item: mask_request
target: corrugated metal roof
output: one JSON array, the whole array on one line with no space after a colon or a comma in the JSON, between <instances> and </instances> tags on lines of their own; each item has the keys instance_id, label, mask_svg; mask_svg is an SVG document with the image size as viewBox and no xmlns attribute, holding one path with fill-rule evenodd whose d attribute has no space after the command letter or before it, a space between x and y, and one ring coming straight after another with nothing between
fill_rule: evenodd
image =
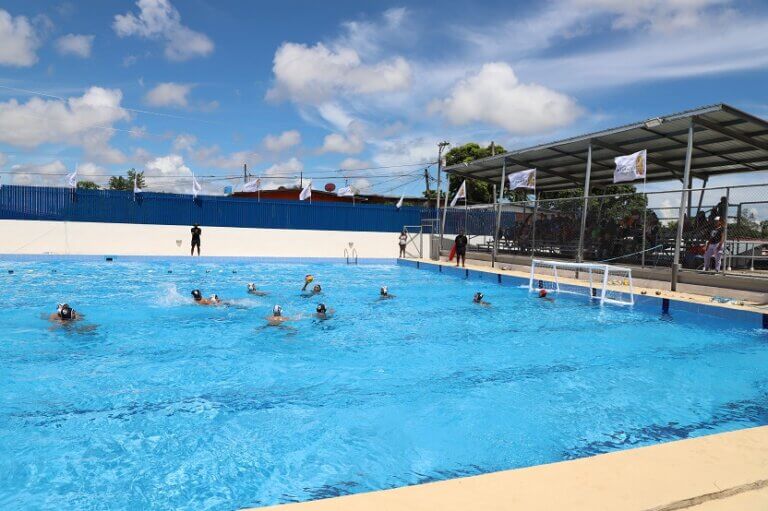
<instances>
[{"instance_id":1,"label":"corrugated metal roof","mask_svg":"<svg viewBox=\"0 0 768 511\"><path fill-rule=\"evenodd\" d=\"M537 188L541 191L563 190L582 187L585 179L587 155L591 143L592 149L591 185L598 186L612 183L615 157L644 149L648 150L647 177L649 182L681 179L684 171L688 129L691 119L694 124L694 144L692 156L692 175L699 179L719 174L768 170L768 122L760 118L724 104L717 104L626 125L505 153L467 163L447 167L444 171L472 178L499 182L505 161L507 174L529 168L537 168Z\"/></svg>"}]
</instances>

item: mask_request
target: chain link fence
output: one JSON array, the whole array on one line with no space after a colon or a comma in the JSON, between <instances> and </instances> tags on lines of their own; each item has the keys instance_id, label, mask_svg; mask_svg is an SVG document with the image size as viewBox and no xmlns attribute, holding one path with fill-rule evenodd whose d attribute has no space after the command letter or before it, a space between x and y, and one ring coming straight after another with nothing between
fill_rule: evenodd
<instances>
[{"instance_id":1,"label":"chain link fence","mask_svg":"<svg viewBox=\"0 0 768 511\"><path fill-rule=\"evenodd\" d=\"M729 272L768 277L768 184L723 187L695 188L688 190L639 192L610 194L593 194L586 198L586 217L583 221L585 198L581 196L538 199L487 205L449 208L444 211L445 225L441 238L441 250L450 250L455 236L463 231L469 239L468 251L472 252L589 262L603 262L647 268L670 268L674 263L683 194L687 205L683 210L683 222L679 248L679 261L681 270Z\"/></svg>"}]
</instances>

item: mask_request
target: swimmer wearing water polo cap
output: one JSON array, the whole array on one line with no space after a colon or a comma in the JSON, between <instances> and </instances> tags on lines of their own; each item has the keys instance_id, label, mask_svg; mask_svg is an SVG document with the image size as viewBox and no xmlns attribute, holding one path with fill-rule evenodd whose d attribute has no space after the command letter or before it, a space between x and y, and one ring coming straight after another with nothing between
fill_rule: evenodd
<instances>
[{"instance_id":1,"label":"swimmer wearing water polo cap","mask_svg":"<svg viewBox=\"0 0 768 511\"><path fill-rule=\"evenodd\" d=\"M52 321L66 322L73 321L79 319L80 317L77 312L66 303L57 304L57 311L48 318Z\"/></svg>"},{"instance_id":2,"label":"swimmer wearing water polo cap","mask_svg":"<svg viewBox=\"0 0 768 511\"><path fill-rule=\"evenodd\" d=\"M267 294L266 292L258 290L257 286L253 283L248 283L247 286L248 294L254 295L257 296L266 296Z\"/></svg>"},{"instance_id":3,"label":"swimmer wearing water polo cap","mask_svg":"<svg viewBox=\"0 0 768 511\"><path fill-rule=\"evenodd\" d=\"M382 286L381 285L380 290L379 300L383 300L395 298L395 295L390 294L387 286Z\"/></svg>"},{"instance_id":4,"label":"swimmer wearing water polo cap","mask_svg":"<svg viewBox=\"0 0 768 511\"><path fill-rule=\"evenodd\" d=\"M321 320L330 319L334 312L332 309L328 309L324 303L319 303L316 308L315 317Z\"/></svg>"},{"instance_id":5,"label":"swimmer wearing water polo cap","mask_svg":"<svg viewBox=\"0 0 768 511\"><path fill-rule=\"evenodd\" d=\"M202 305L211 305L216 303L210 299L204 298L200 290L196 289L191 292L195 303Z\"/></svg>"},{"instance_id":6,"label":"swimmer wearing water polo cap","mask_svg":"<svg viewBox=\"0 0 768 511\"><path fill-rule=\"evenodd\" d=\"M474 296L473 297L473 303L478 304L482 306L487 307L491 305L490 302L484 301L484 294L481 292L476 292Z\"/></svg>"},{"instance_id":7,"label":"swimmer wearing water polo cap","mask_svg":"<svg viewBox=\"0 0 768 511\"><path fill-rule=\"evenodd\" d=\"M279 305L274 305L272 310L272 314L266 318L269 325L272 326L279 326L283 323L291 320L291 318L283 316L283 308Z\"/></svg>"},{"instance_id":8,"label":"swimmer wearing water polo cap","mask_svg":"<svg viewBox=\"0 0 768 511\"><path fill-rule=\"evenodd\" d=\"M538 291L538 297L545 300L551 302L555 300L549 297L548 298L548 294L547 290L542 287Z\"/></svg>"}]
</instances>

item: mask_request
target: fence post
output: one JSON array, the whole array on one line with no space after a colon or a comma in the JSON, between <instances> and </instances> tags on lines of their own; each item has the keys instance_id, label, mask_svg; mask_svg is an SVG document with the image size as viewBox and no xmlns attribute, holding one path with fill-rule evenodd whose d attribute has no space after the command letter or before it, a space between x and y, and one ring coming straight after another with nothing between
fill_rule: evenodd
<instances>
[{"instance_id":1,"label":"fence post","mask_svg":"<svg viewBox=\"0 0 768 511\"><path fill-rule=\"evenodd\" d=\"M538 205L539 201L538 197L534 193L534 208L533 217L531 243L531 260L535 259L535 251L536 229L536 222L538 210Z\"/></svg>"},{"instance_id":2,"label":"fence post","mask_svg":"<svg viewBox=\"0 0 768 511\"><path fill-rule=\"evenodd\" d=\"M501 215L502 201L504 190L504 183L506 178L505 174L506 168L506 158L504 158L502 164L502 171L499 194L497 204L497 210L494 234L494 242L492 258L492 266L495 266L495 262L498 254L498 249Z\"/></svg>"},{"instance_id":3,"label":"fence post","mask_svg":"<svg viewBox=\"0 0 768 511\"><path fill-rule=\"evenodd\" d=\"M591 176L592 156L592 145L590 141L588 148L587 162L586 166L584 190L583 197L584 197L581 221L577 255L577 262L583 262L583 254L586 225L590 183Z\"/></svg>"},{"instance_id":4,"label":"fence post","mask_svg":"<svg viewBox=\"0 0 768 511\"><path fill-rule=\"evenodd\" d=\"M728 218L730 195L730 186L726 190L726 199L725 210L721 219L724 222L723 239L721 240L722 244L723 253L721 256L721 270L724 275L726 273L726 269L730 272L730 258L727 257L728 239Z\"/></svg>"},{"instance_id":5,"label":"fence post","mask_svg":"<svg viewBox=\"0 0 768 511\"><path fill-rule=\"evenodd\" d=\"M671 290L676 292L677 288L680 260L680 253L682 241L686 208L687 192L685 188L690 179L690 175L692 154L694 130L694 126L693 117L689 121L689 125L687 137L687 145L683 181L683 186L681 192L681 200L679 209L677 230L675 242L673 263L671 277Z\"/></svg>"}]
</instances>

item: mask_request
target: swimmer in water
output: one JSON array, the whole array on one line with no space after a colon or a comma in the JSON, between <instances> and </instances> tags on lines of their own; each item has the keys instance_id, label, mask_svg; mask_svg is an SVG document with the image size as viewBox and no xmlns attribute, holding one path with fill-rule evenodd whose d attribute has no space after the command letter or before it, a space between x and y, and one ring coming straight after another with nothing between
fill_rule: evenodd
<instances>
[{"instance_id":1,"label":"swimmer in water","mask_svg":"<svg viewBox=\"0 0 768 511\"><path fill-rule=\"evenodd\" d=\"M322 293L322 289L320 285L316 283L311 290L302 292L302 297L307 298L312 296L317 295Z\"/></svg>"},{"instance_id":2,"label":"swimmer in water","mask_svg":"<svg viewBox=\"0 0 768 511\"><path fill-rule=\"evenodd\" d=\"M272 314L266 318L269 325L272 326L281 326L284 322L291 321L291 319L287 317L283 316L282 309L281 305L275 305L272 310Z\"/></svg>"},{"instance_id":3,"label":"swimmer in water","mask_svg":"<svg viewBox=\"0 0 768 511\"><path fill-rule=\"evenodd\" d=\"M311 274L308 274L305 276L304 285L302 288L302 291L306 291L307 286L312 282L313 282L314 278Z\"/></svg>"},{"instance_id":4,"label":"swimmer in water","mask_svg":"<svg viewBox=\"0 0 768 511\"><path fill-rule=\"evenodd\" d=\"M68 304L64 303L57 304L57 312L50 315L49 320L53 322L67 323L81 319L81 315L80 315L72 308Z\"/></svg>"},{"instance_id":5,"label":"swimmer in water","mask_svg":"<svg viewBox=\"0 0 768 511\"><path fill-rule=\"evenodd\" d=\"M202 305L215 305L219 302L203 297L201 291L198 289L196 289L191 292L195 303ZM218 297L215 295L212 296L216 298L218 301Z\"/></svg>"},{"instance_id":6,"label":"swimmer in water","mask_svg":"<svg viewBox=\"0 0 768 511\"><path fill-rule=\"evenodd\" d=\"M332 309L328 309L324 303L317 304L316 310L315 317L321 320L326 320L331 318L334 312Z\"/></svg>"},{"instance_id":7,"label":"swimmer in water","mask_svg":"<svg viewBox=\"0 0 768 511\"><path fill-rule=\"evenodd\" d=\"M548 297L548 293L547 290L542 287L538 291L538 297L545 300L550 302L554 302L554 298Z\"/></svg>"},{"instance_id":8,"label":"swimmer in water","mask_svg":"<svg viewBox=\"0 0 768 511\"><path fill-rule=\"evenodd\" d=\"M247 290L248 294L254 295L257 296L266 296L267 294L268 293L258 290L255 284L253 283L248 283L247 286Z\"/></svg>"},{"instance_id":9,"label":"swimmer in water","mask_svg":"<svg viewBox=\"0 0 768 511\"><path fill-rule=\"evenodd\" d=\"M387 286L381 286L380 291L379 300L383 300L395 298L395 295L389 294Z\"/></svg>"},{"instance_id":10,"label":"swimmer in water","mask_svg":"<svg viewBox=\"0 0 768 511\"><path fill-rule=\"evenodd\" d=\"M490 302L484 301L484 297L483 293L479 292L476 292L473 298L473 303L486 307L491 306Z\"/></svg>"}]
</instances>

